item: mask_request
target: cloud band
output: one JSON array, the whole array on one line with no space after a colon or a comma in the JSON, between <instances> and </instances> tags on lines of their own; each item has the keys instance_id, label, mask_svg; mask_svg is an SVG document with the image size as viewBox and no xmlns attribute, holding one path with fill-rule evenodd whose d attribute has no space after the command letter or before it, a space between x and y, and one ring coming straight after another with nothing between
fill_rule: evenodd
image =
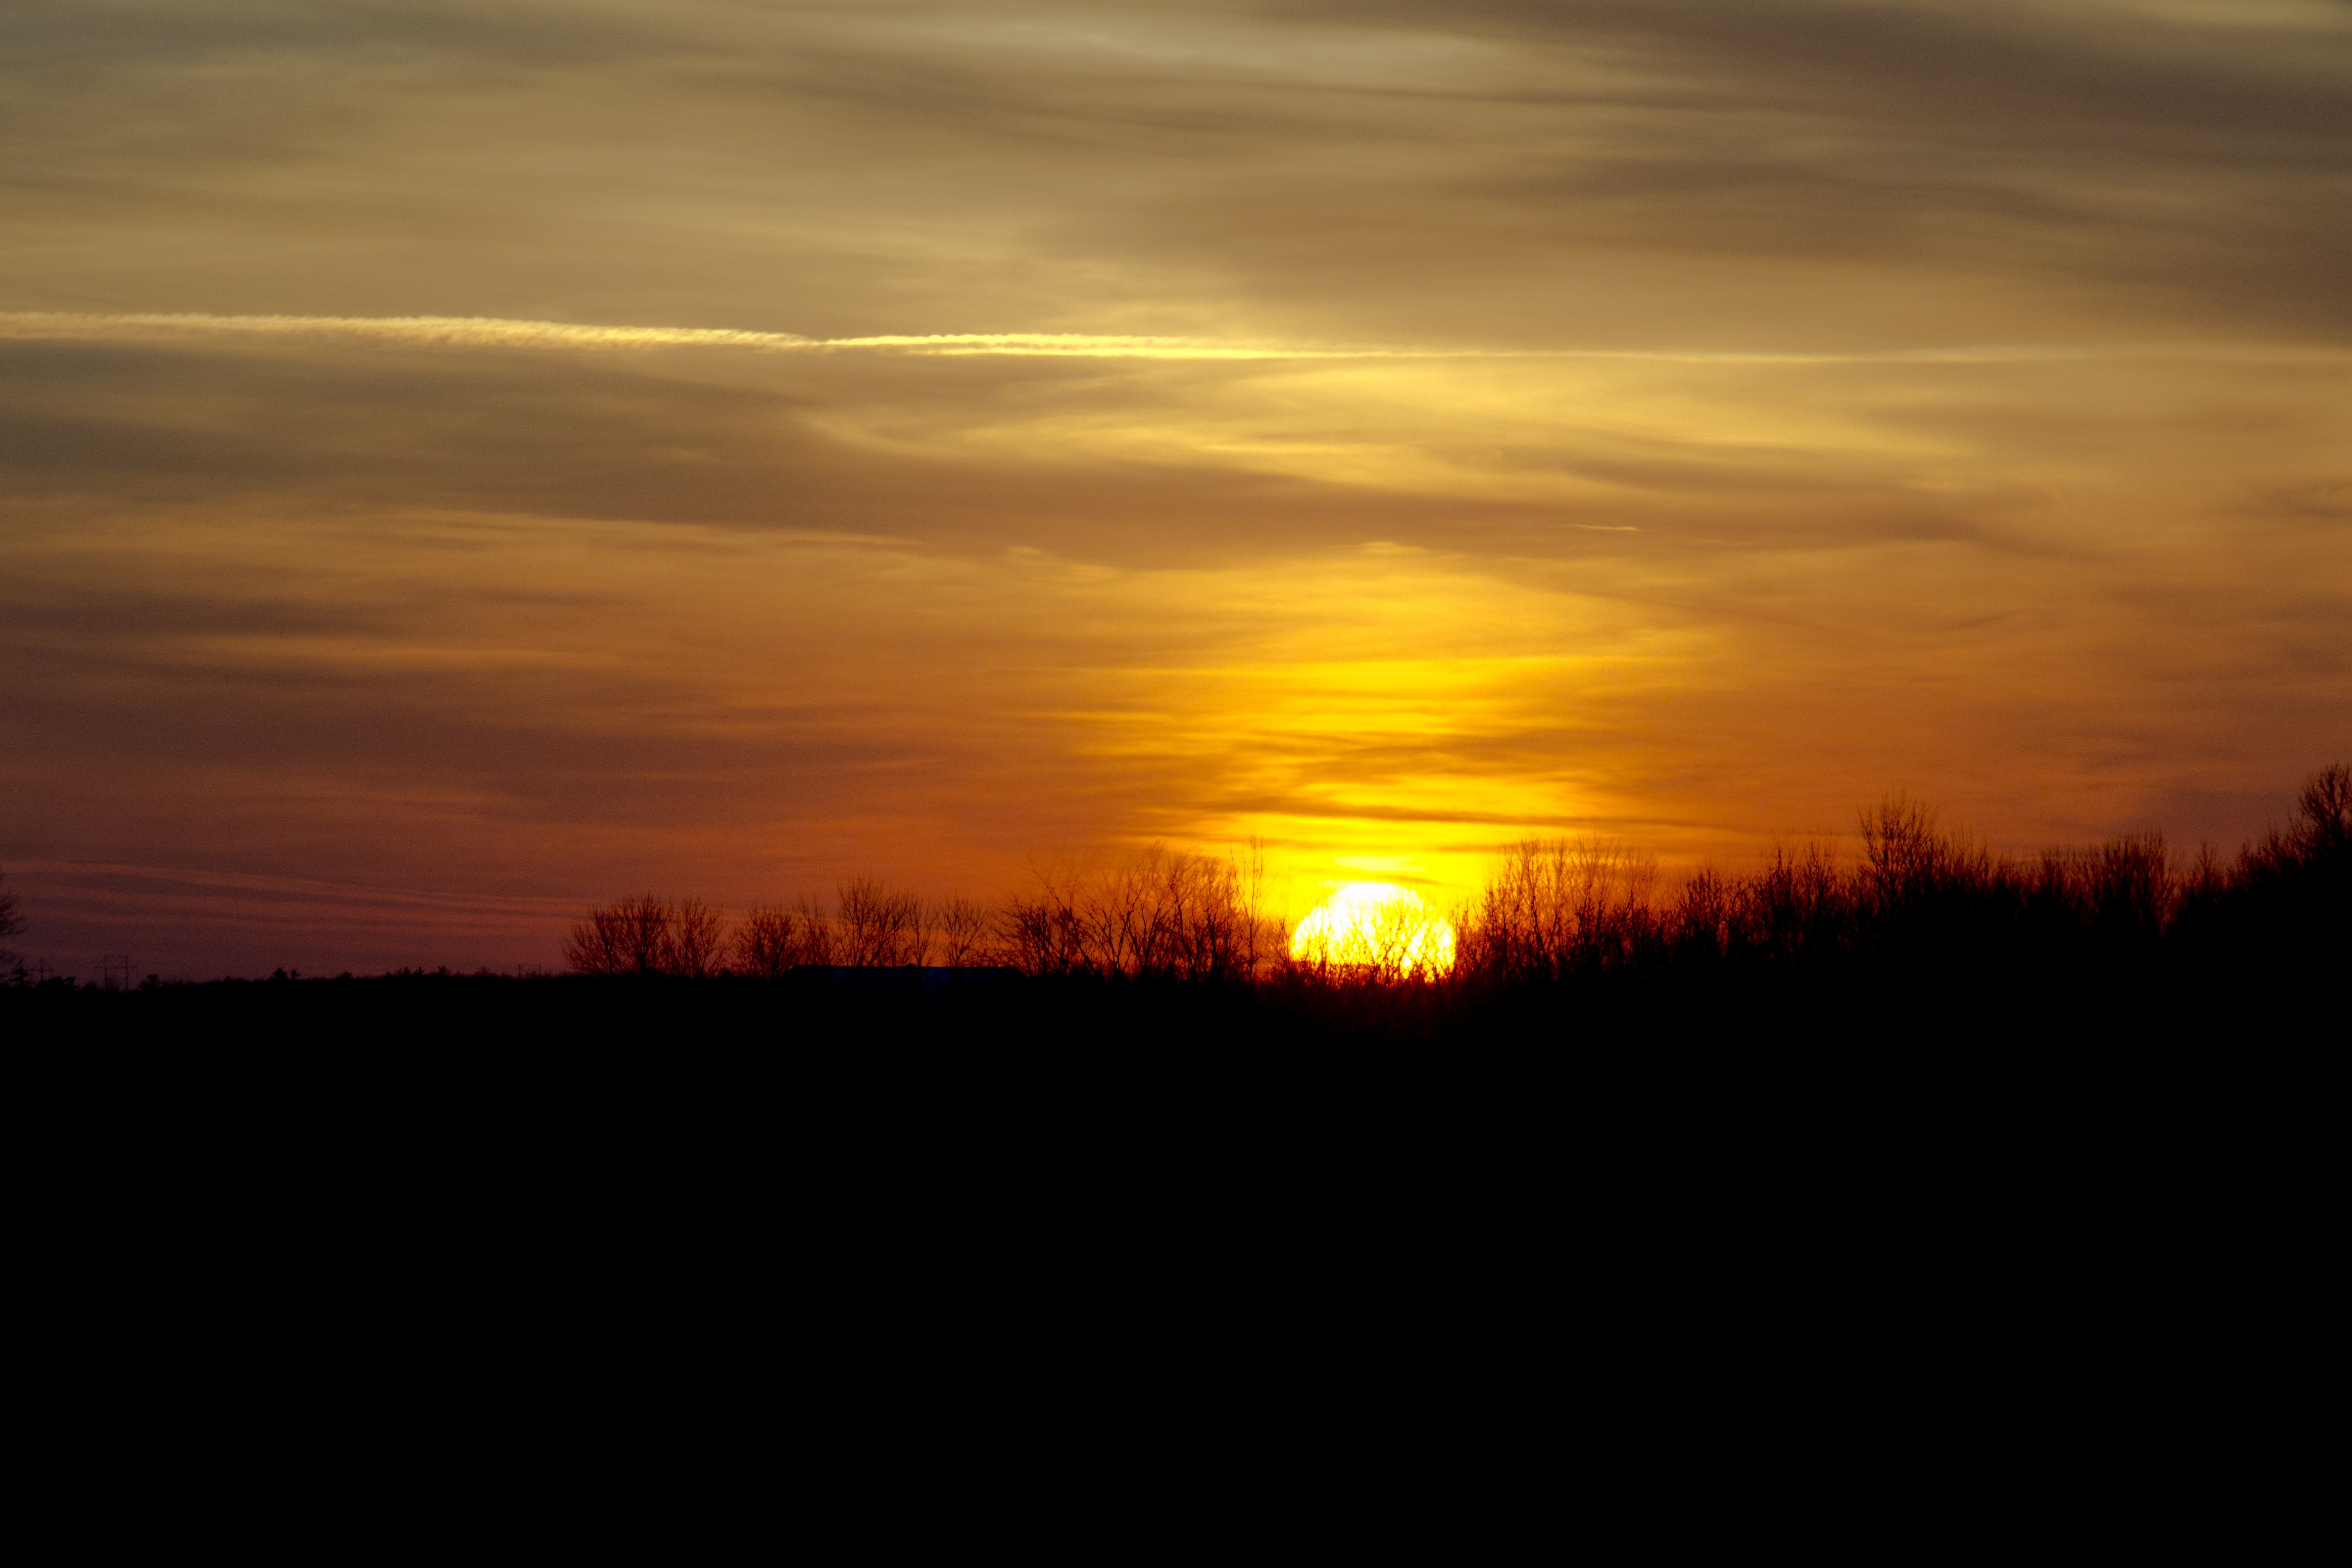
<instances>
[{"instance_id":1,"label":"cloud band","mask_svg":"<svg viewBox=\"0 0 2352 1568\"><path fill-rule=\"evenodd\" d=\"M1286 343L1160 336L1069 333L888 334L826 339L768 331L630 325L603 325L499 318L426 316L371 317L137 312L0 311L0 341L108 342L231 337L339 340L417 345L556 351L634 351L709 348L798 354L874 353L931 356L992 356L1218 361L1537 359L1737 364L1987 363L2108 359L2345 360L2352 351L2252 344L1985 345L1860 353L1757 353L1654 350L1433 348Z\"/></svg>"}]
</instances>

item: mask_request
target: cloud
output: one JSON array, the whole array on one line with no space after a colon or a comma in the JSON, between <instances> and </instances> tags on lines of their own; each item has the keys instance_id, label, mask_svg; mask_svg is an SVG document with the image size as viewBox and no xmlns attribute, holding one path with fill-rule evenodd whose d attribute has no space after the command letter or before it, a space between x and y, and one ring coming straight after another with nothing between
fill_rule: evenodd
<instances>
[{"instance_id":1,"label":"cloud","mask_svg":"<svg viewBox=\"0 0 2352 1568\"><path fill-rule=\"evenodd\" d=\"M741 7L38 7L23 16L0 119L23 289L63 308L667 321L823 337L1068 331L1243 344L1806 351L2321 332L2341 342L2352 220L2336 194L2352 163L2352 51L2341 7L1882 4L1799 0L1633 4Z\"/></svg>"},{"instance_id":2,"label":"cloud","mask_svg":"<svg viewBox=\"0 0 2352 1568\"><path fill-rule=\"evenodd\" d=\"M947 355L1224 360L1427 356L1427 351L1235 343L1164 336L1069 333L967 333L888 334L822 340L792 333L730 329L588 324L486 318L218 315L201 312L0 312L0 337L20 341L132 342L230 336L385 342L409 345L579 351L638 351L669 348L746 350L764 353L811 353L865 350Z\"/></svg>"},{"instance_id":3,"label":"cloud","mask_svg":"<svg viewBox=\"0 0 2352 1568\"><path fill-rule=\"evenodd\" d=\"M0 311L0 342L139 342L240 337L517 350L631 352L678 348L801 354L866 351L937 356L1218 361L1418 360L1558 360L1703 365L1989 364L2127 360L2333 363L2352 359L2352 346L2224 342L1965 345L1843 353L1781 353L1622 349L1428 348L1252 342L1132 334L987 332L869 335L830 339L742 329L594 324L471 317L359 317L131 312Z\"/></svg>"},{"instance_id":4,"label":"cloud","mask_svg":"<svg viewBox=\"0 0 2352 1568\"><path fill-rule=\"evenodd\" d=\"M121 912L87 867L257 879L222 918L267 970L266 899L309 882L492 900L465 942L504 942L548 900L647 885L741 901L866 868L985 891L1051 846L1265 836L1308 884L1343 858L1410 858L1435 888L1473 879L1490 838L1580 826L1635 835L1667 856L1745 855L1775 833L1841 830L1856 798L1903 783L2008 843L2157 823L2172 801L2219 822L2352 742L2352 532L2347 17L2342 4L1463 1L1305 4L52 5L32 0L0 20L0 522L4 857L67 868L93 942ZM436 962L427 917L388 914L367 962ZM308 942L294 893L272 940Z\"/></svg>"}]
</instances>

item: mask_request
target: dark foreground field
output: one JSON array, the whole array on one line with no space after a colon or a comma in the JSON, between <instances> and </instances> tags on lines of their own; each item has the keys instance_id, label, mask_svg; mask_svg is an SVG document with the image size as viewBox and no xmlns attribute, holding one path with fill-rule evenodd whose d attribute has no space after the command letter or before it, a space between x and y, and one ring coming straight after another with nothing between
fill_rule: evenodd
<instances>
[{"instance_id":1,"label":"dark foreground field","mask_svg":"<svg viewBox=\"0 0 2352 1568\"><path fill-rule=\"evenodd\" d=\"M825 1191L852 1205L897 1194L935 1219L987 1191L1018 1207L1113 1205L1113 1226L1221 1193L1234 1224L1290 1231L1310 1249L1325 1226L1513 1235L1535 1259L1622 1245L1754 1260L1819 1249L1928 1261L1990 1251L2146 1268L2200 1259L2303 1268L2340 1262L2351 1064L2339 973L2253 964L2192 974L2132 963L2069 976L1852 969L1674 980L1607 975L1515 988L1348 985L1300 977L1251 986L976 973L818 972L772 980L425 975L199 984L121 993L33 987L0 993L18 1105L40 1127L87 1126L99 1144L261 1163L297 1182L366 1152L392 1179L437 1183L455 1171L636 1169L666 1193L701 1192L690 1226L758 1191Z\"/></svg>"},{"instance_id":2,"label":"dark foreground field","mask_svg":"<svg viewBox=\"0 0 2352 1568\"><path fill-rule=\"evenodd\" d=\"M499 1505L535 1466L593 1480L548 1486L548 1509L603 1523L605 1491L720 1498L845 1498L868 1535L889 1540L943 1509L979 1528L1093 1537L1069 1497L1139 1521L1185 1510L1201 1485L1388 1517L1391 1504L1327 1469L1402 1489L1551 1497L1563 1468L1673 1491L1703 1455L1739 1471L1836 1432L1835 1486L1892 1497L1926 1469L1920 1441L1974 1444L2073 1489L2089 1421L2165 1431L2189 1400L2257 1396L2328 1414L2314 1374L2342 1327L2347 1049L2336 980L2266 965L2185 974L2132 964L2066 976L1844 968L1656 980L1601 974L1499 990L1047 978L512 979L441 975L1 994L27 1360L67 1383L50 1446L247 1465L271 1504L297 1482L329 1509L358 1476L350 1433L378 1435L432 1479L341 1504L353 1521L404 1513L412 1489ZM661 1540L698 1540L699 1504L662 1504ZM1445 1541L1480 1540L1488 1526L1446 1504Z\"/></svg>"},{"instance_id":3,"label":"dark foreground field","mask_svg":"<svg viewBox=\"0 0 2352 1568\"><path fill-rule=\"evenodd\" d=\"M1802 964L1660 965L1490 983L1382 982L1297 971L1249 982L1076 973L1032 976L1012 969L813 968L774 978L465 974L446 972L150 984L122 991L66 982L0 987L0 1023L16 1047L264 1048L317 1054L392 1048L433 1055L458 1048L495 1055L644 1050L685 1057L736 1049L812 1062L855 1052L1174 1051L1217 1060L1242 1047L1285 1056L1369 1049L1479 1057L1527 1053L1561 1061L1662 1056L1729 1058L1832 1051L1899 1058L1950 1050L1988 1058L2286 1052L2343 1056L2345 952L2315 945L2272 957L2153 946L2111 953L1969 952L1950 963L1872 953Z\"/></svg>"}]
</instances>

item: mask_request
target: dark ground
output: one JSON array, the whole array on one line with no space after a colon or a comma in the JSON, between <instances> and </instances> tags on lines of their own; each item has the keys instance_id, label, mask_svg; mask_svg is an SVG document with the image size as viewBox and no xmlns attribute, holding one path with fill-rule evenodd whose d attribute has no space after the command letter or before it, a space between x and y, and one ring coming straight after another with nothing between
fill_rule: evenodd
<instances>
[{"instance_id":1,"label":"dark ground","mask_svg":"<svg viewBox=\"0 0 2352 1568\"><path fill-rule=\"evenodd\" d=\"M2187 1259L2293 1268L2344 1262L2347 1053L2341 998L2326 976L2284 989L2140 975L2090 992L1782 981L1728 993L1601 981L1486 995L1274 984L1255 988L978 974L929 986L886 973L748 982L427 975L213 984L129 992L0 990L0 1014L23 1131L164 1173L247 1164L275 1203L328 1173L374 1190L470 1171L512 1203L555 1170L644 1173L674 1197L705 1187L720 1208L765 1185L859 1202L897 1194L936 1218L985 1194L1017 1208L1108 1205L1105 1226L1223 1205L1227 1223L1311 1250L1349 1226L1449 1238L1500 1230L1530 1262L1592 1250L1710 1255L1740 1267L1862 1252L1914 1268L1995 1256L2074 1268L2162 1268Z\"/></svg>"},{"instance_id":2,"label":"dark ground","mask_svg":"<svg viewBox=\"0 0 2352 1568\"><path fill-rule=\"evenodd\" d=\"M42 1390L35 1446L77 1476L132 1476L180 1529L311 1540L306 1507L339 1539L395 1538L442 1510L494 1517L520 1546L547 1521L703 1545L712 1510L757 1511L782 1541L820 1515L910 1546L934 1527L1077 1544L1207 1531L1202 1507L1302 1509L1386 1531L1404 1510L1429 1542L1513 1548L1490 1521L1556 1496L1647 1498L1634 1510L1679 1530L1732 1505L1685 1496L1691 1475L1804 1471L1801 1487L1939 1519L1968 1498L1898 1500L2013 1471L2074 1497L2082 1467L2132 1428L2165 1443L2200 1403L2261 1404L2263 1431L2333 1423L2326 1371L2346 1305L2344 1031L2179 984L2074 997L1789 984L1713 995L1591 985L1488 997L1010 980L950 986L424 976L0 994L16 1197L10 1242L20 1385Z\"/></svg>"}]
</instances>

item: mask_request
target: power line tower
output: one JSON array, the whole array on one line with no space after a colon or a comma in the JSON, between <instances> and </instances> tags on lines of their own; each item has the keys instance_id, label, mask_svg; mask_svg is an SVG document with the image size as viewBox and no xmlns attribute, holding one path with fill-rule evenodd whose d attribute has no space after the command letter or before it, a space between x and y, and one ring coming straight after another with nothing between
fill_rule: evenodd
<instances>
[{"instance_id":1,"label":"power line tower","mask_svg":"<svg viewBox=\"0 0 2352 1568\"><path fill-rule=\"evenodd\" d=\"M110 991L126 990L130 989L132 963L131 955L125 954L101 955L99 962L101 988Z\"/></svg>"}]
</instances>

